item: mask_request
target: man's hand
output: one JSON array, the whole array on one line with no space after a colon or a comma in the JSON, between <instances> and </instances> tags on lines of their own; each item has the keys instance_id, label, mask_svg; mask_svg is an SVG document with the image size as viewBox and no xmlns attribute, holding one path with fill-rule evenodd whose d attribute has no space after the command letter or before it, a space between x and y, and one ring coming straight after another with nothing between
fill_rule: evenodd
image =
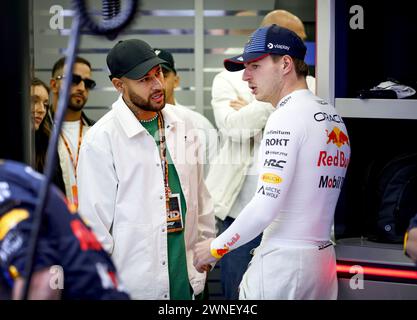
<instances>
[{"instance_id":1,"label":"man's hand","mask_svg":"<svg viewBox=\"0 0 417 320\"><path fill-rule=\"evenodd\" d=\"M237 111L239 110L248 104L248 102L244 99L242 97L238 96L236 100L231 100L229 104L229 105Z\"/></svg>"},{"instance_id":2,"label":"man's hand","mask_svg":"<svg viewBox=\"0 0 417 320\"><path fill-rule=\"evenodd\" d=\"M406 251L410 258L415 262L417 262L417 228L412 228L408 233L408 240L406 244Z\"/></svg>"},{"instance_id":3,"label":"man's hand","mask_svg":"<svg viewBox=\"0 0 417 320\"><path fill-rule=\"evenodd\" d=\"M213 240L212 238L211 238L196 244L194 251L194 265L197 271L201 273L205 271L210 271L211 267L210 264L215 262L219 259L214 258L211 254L210 251L210 245Z\"/></svg>"}]
</instances>

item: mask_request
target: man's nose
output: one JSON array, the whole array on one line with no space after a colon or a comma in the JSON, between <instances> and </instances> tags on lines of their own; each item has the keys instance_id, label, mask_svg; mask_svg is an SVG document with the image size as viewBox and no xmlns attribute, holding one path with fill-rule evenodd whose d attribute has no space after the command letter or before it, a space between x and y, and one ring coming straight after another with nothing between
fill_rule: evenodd
<instances>
[{"instance_id":1,"label":"man's nose","mask_svg":"<svg viewBox=\"0 0 417 320\"><path fill-rule=\"evenodd\" d=\"M85 84L83 80L82 79L79 83L74 85L76 88L81 90L86 91L86 89Z\"/></svg>"},{"instance_id":2,"label":"man's nose","mask_svg":"<svg viewBox=\"0 0 417 320\"><path fill-rule=\"evenodd\" d=\"M159 77L158 76L154 76L152 79L152 88L160 89L163 88L164 84L163 85L163 80Z\"/></svg>"},{"instance_id":3,"label":"man's nose","mask_svg":"<svg viewBox=\"0 0 417 320\"><path fill-rule=\"evenodd\" d=\"M245 68L243 73L242 76L242 80L245 81L249 81L250 77L250 73L247 68Z\"/></svg>"}]
</instances>

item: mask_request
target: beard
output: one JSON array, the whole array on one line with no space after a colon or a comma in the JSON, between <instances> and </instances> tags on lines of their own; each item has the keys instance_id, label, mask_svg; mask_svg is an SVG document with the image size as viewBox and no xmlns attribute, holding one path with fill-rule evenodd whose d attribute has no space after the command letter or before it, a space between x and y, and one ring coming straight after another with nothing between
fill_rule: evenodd
<instances>
[{"instance_id":1,"label":"beard","mask_svg":"<svg viewBox=\"0 0 417 320\"><path fill-rule=\"evenodd\" d=\"M145 99L135 93L128 88L128 93L131 103L138 108L145 111L157 112L161 110L165 107L166 95L166 93L164 89L160 90L156 90L150 93L148 97L148 99ZM153 101L152 102L151 96L157 93L162 93L163 97L162 101L158 103Z\"/></svg>"},{"instance_id":2,"label":"beard","mask_svg":"<svg viewBox=\"0 0 417 320\"><path fill-rule=\"evenodd\" d=\"M71 94L70 97L68 105L68 109L72 110L73 111L78 111L82 110L87 101L87 100L84 96L82 97L81 98L79 94Z\"/></svg>"}]
</instances>

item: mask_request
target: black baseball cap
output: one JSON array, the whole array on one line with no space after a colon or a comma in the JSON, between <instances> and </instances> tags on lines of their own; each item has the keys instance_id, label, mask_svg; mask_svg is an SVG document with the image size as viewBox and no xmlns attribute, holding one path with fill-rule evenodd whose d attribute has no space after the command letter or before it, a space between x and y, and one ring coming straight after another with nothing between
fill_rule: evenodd
<instances>
[{"instance_id":1,"label":"black baseball cap","mask_svg":"<svg viewBox=\"0 0 417 320\"><path fill-rule=\"evenodd\" d=\"M244 64L247 63L259 60L271 54L286 55L302 60L304 60L306 52L306 46L300 37L294 32L286 28L274 24L272 25L258 28L251 36L244 48L244 52L240 55L224 60L224 66L229 71L238 71L245 68Z\"/></svg>"},{"instance_id":2,"label":"black baseball cap","mask_svg":"<svg viewBox=\"0 0 417 320\"><path fill-rule=\"evenodd\" d=\"M166 69L166 70L174 72L176 74L177 72L175 68L175 64L173 56L171 53L165 50L158 48L154 48L154 51L157 56L165 61L165 62L161 64L162 68Z\"/></svg>"},{"instance_id":3,"label":"black baseball cap","mask_svg":"<svg viewBox=\"0 0 417 320\"><path fill-rule=\"evenodd\" d=\"M130 40L119 41L110 51L107 56L106 61L111 74L110 79L115 77L120 78L123 76L135 80L139 79L145 76L151 69L160 64L165 63L165 61L159 58L148 43L138 39L128 39Z\"/></svg>"}]
</instances>

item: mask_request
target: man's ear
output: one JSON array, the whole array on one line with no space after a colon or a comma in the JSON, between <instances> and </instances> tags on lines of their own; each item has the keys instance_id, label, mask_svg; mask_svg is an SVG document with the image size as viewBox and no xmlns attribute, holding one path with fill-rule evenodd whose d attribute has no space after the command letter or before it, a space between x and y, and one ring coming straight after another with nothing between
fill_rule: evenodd
<instances>
[{"instance_id":1,"label":"man's ear","mask_svg":"<svg viewBox=\"0 0 417 320\"><path fill-rule=\"evenodd\" d=\"M114 78L111 80L113 85L119 93L123 93L123 81L121 79L117 78Z\"/></svg>"},{"instance_id":2,"label":"man's ear","mask_svg":"<svg viewBox=\"0 0 417 320\"><path fill-rule=\"evenodd\" d=\"M53 78L51 78L50 81L50 87L51 91L55 94L58 94L59 93L59 89L60 89L58 84L58 80L57 80Z\"/></svg>"},{"instance_id":3,"label":"man's ear","mask_svg":"<svg viewBox=\"0 0 417 320\"><path fill-rule=\"evenodd\" d=\"M285 74L291 71L294 65L294 63L291 57L287 55L282 56L283 70Z\"/></svg>"}]
</instances>

